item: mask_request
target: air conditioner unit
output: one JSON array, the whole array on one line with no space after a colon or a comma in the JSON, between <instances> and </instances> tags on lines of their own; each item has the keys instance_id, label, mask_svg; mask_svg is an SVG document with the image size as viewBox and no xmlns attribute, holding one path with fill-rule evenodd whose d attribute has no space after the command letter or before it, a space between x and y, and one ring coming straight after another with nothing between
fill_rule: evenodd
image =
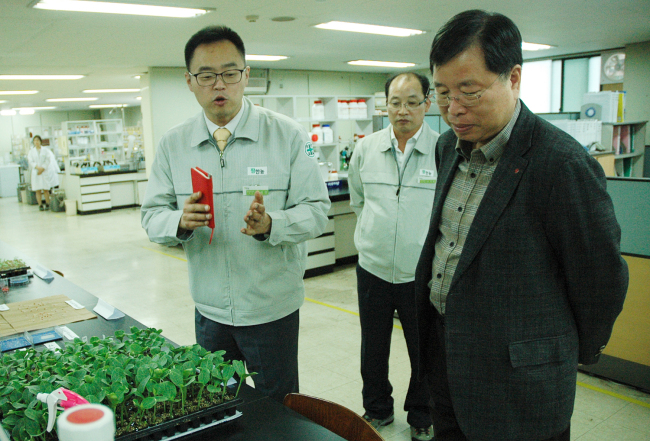
<instances>
[{"instance_id":1,"label":"air conditioner unit","mask_svg":"<svg viewBox=\"0 0 650 441\"><path fill-rule=\"evenodd\" d=\"M265 78L254 78L250 77L248 81L248 85L245 89L244 94L250 95L259 94L266 94L268 90L268 80Z\"/></svg>"}]
</instances>

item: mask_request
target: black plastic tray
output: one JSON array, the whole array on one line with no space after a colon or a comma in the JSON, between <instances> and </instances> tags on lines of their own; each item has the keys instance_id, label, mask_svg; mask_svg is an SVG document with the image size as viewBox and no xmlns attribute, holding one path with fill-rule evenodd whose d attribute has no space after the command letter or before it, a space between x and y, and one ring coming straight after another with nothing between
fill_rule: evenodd
<instances>
[{"instance_id":1,"label":"black plastic tray","mask_svg":"<svg viewBox=\"0 0 650 441\"><path fill-rule=\"evenodd\" d=\"M158 441L165 437L170 437L179 433L187 432L185 431L198 428L203 424L208 424L212 422L221 420L227 417L235 415L238 405L244 402L239 397L221 404L190 414L175 418L160 424L116 437L114 441L134 441L138 440L147 441Z\"/></svg>"},{"instance_id":2,"label":"black plastic tray","mask_svg":"<svg viewBox=\"0 0 650 441\"><path fill-rule=\"evenodd\" d=\"M17 268L6 270L0 270L0 278L8 278L27 274L27 273L30 268L30 267L26 266L28 267Z\"/></svg>"}]
</instances>

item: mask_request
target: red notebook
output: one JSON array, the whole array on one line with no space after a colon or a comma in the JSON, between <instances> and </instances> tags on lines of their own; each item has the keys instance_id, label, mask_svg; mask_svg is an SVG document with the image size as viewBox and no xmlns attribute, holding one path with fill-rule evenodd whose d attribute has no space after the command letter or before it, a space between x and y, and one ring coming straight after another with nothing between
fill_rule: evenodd
<instances>
[{"instance_id":1,"label":"red notebook","mask_svg":"<svg viewBox=\"0 0 650 441\"><path fill-rule=\"evenodd\" d=\"M194 193L201 191L201 198L196 202L199 204L209 205L210 209L208 213L212 215L209 221L208 227L212 229L209 244L211 244L211 242L215 227L214 214L213 183L212 176L198 167L196 167L191 169L191 174L193 190Z\"/></svg>"}]
</instances>

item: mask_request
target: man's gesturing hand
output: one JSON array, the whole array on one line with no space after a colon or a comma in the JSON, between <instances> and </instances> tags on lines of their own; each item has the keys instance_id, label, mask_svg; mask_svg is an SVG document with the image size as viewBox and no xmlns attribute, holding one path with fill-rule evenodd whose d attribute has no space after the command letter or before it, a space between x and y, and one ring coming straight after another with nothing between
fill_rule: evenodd
<instances>
[{"instance_id":1,"label":"man's gesturing hand","mask_svg":"<svg viewBox=\"0 0 650 441\"><path fill-rule=\"evenodd\" d=\"M272 220L268 214L266 213L264 204L263 197L259 191L255 191L255 197L249 209L244 218L247 227L241 229L241 232L250 236L260 234L269 233L272 225Z\"/></svg>"}]
</instances>

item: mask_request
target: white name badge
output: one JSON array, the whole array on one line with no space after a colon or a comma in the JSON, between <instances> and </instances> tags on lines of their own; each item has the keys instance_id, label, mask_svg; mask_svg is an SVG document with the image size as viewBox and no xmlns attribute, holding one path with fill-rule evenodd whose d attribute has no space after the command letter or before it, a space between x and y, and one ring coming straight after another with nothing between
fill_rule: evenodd
<instances>
[{"instance_id":1,"label":"white name badge","mask_svg":"<svg viewBox=\"0 0 650 441\"><path fill-rule=\"evenodd\" d=\"M244 186L243 189L243 195L248 196L254 196L256 191L258 191L263 195L268 195L269 191L268 186Z\"/></svg>"},{"instance_id":2,"label":"white name badge","mask_svg":"<svg viewBox=\"0 0 650 441\"><path fill-rule=\"evenodd\" d=\"M421 169L420 172L420 176L427 177L433 177L436 175L435 171L431 170Z\"/></svg>"},{"instance_id":3,"label":"white name badge","mask_svg":"<svg viewBox=\"0 0 650 441\"><path fill-rule=\"evenodd\" d=\"M267 167L249 167L247 168L248 172L248 176L259 176L266 175L268 174Z\"/></svg>"}]
</instances>

